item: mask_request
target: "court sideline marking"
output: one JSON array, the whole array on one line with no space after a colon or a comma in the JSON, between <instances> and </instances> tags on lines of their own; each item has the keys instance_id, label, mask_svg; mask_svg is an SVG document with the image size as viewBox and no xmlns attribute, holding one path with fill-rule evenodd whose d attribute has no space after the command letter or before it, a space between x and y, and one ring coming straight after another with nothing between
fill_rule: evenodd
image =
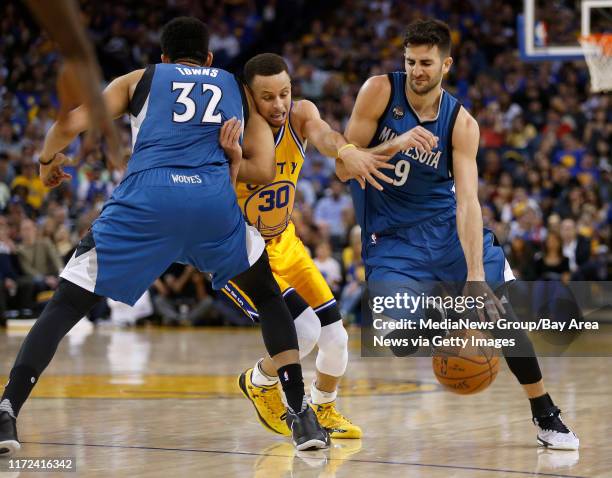
<instances>
[{"instance_id":1,"label":"court sideline marking","mask_svg":"<svg viewBox=\"0 0 612 478\"><path fill-rule=\"evenodd\" d=\"M327 457L327 461L337 461L371 464L378 464L411 466L429 468L435 468L452 469L472 471L483 471L501 473L507 473L534 476L542 476L562 478L589 478L585 476L534 472L514 470L449 465L394 461L357 459L336 459ZM127 449L158 451L184 452L254 456L288 457L286 455L269 454L263 453L234 451L218 450L192 449L139 446L96 444L85 444L50 442L33 442L23 441L22 444L31 444L61 446L76 446Z\"/></svg>"}]
</instances>

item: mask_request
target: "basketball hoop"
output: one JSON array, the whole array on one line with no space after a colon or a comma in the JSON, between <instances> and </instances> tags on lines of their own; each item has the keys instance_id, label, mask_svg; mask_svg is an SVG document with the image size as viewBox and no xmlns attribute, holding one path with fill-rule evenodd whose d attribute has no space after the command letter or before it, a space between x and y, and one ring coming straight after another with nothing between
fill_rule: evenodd
<instances>
[{"instance_id":1,"label":"basketball hoop","mask_svg":"<svg viewBox=\"0 0 612 478\"><path fill-rule=\"evenodd\" d=\"M591 91L598 92L612 90L612 34L593 34L580 37L580 41L589 70L591 78Z\"/></svg>"}]
</instances>

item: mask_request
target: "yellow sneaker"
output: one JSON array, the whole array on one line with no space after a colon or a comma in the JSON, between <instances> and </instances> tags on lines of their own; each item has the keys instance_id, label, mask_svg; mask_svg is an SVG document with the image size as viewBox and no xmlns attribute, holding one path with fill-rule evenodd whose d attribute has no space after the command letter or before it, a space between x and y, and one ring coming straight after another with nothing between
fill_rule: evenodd
<instances>
[{"instance_id":1,"label":"yellow sneaker","mask_svg":"<svg viewBox=\"0 0 612 478\"><path fill-rule=\"evenodd\" d=\"M360 427L353 424L336 409L335 400L331 402L323 404L310 404L315 412L320 425L328 430L331 438L357 439L362 437L362 431Z\"/></svg>"},{"instance_id":2,"label":"yellow sneaker","mask_svg":"<svg viewBox=\"0 0 612 478\"><path fill-rule=\"evenodd\" d=\"M255 408L259 420L263 426L272 432L291 437L291 433L285 421L286 409L282 401L277 385L269 386L257 386L252 383L252 375L253 369L251 368L241 374L238 380L238 384L242 392L251 402Z\"/></svg>"}]
</instances>

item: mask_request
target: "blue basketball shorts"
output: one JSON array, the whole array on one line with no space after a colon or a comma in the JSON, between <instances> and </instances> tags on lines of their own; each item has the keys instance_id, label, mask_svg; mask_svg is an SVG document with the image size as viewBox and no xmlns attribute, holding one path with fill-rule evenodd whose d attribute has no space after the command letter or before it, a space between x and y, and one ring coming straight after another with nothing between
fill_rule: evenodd
<instances>
[{"instance_id":1,"label":"blue basketball shorts","mask_svg":"<svg viewBox=\"0 0 612 478\"><path fill-rule=\"evenodd\" d=\"M142 171L128 176L115 190L88 234L82 240L62 273L62 277L94 293L133 305L154 281L174 262L190 264L200 270L212 274L213 288L220 289L231 279L246 270L259 259L265 248L265 242L256 229L246 224L240 210L227 168L208 168L199 169L179 168L158 168Z\"/></svg>"},{"instance_id":2,"label":"blue basketball shorts","mask_svg":"<svg viewBox=\"0 0 612 478\"><path fill-rule=\"evenodd\" d=\"M372 235L364 245L364 258L369 296L374 297L394 296L398 294L413 296L433 294L442 288L448 292L456 294L461 293L461 288L467 277L467 264L457 231L455 215L450 213L412 227L395 230L387 234ZM494 291L507 282L514 280L514 276L501 247L496 241L492 232L485 228L483 232L483 262L486 281Z\"/></svg>"}]
</instances>

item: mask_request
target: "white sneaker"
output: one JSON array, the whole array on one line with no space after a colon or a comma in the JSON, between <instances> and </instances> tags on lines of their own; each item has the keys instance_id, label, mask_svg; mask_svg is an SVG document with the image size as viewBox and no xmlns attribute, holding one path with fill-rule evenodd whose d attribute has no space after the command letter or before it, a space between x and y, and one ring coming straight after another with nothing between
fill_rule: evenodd
<instances>
[{"instance_id":1,"label":"white sneaker","mask_svg":"<svg viewBox=\"0 0 612 478\"><path fill-rule=\"evenodd\" d=\"M537 438L538 443L546 448L560 450L578 450L579 446L579 439L563 422L560 417L560 410L557 407L550 415L545 417L533 418L534 423L538 429Z\"/></svg>"}]
</instances>

